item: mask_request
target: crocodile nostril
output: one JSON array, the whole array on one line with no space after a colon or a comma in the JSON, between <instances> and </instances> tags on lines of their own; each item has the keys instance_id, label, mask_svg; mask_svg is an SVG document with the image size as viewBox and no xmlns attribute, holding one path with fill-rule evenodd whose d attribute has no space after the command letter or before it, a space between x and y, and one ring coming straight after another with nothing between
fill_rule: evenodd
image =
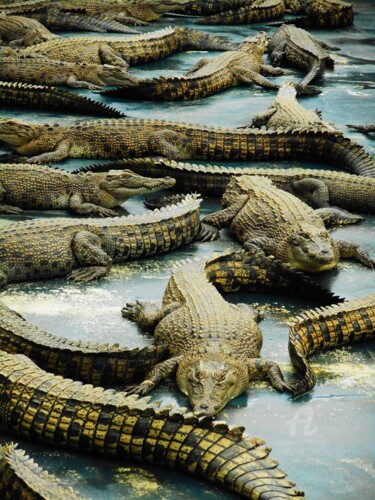
<instances>
[{"instance_id":1,"label":"crocodile nostril","mask_svg":"<svg viewBox=\"0 0 375 500\"><path fill-rule=\"evenodd\" d=\"M205 410L209 408L209 405L205 403L201 404L199 407L200 409L204 409Z\"/></svg>"}]
</instances>

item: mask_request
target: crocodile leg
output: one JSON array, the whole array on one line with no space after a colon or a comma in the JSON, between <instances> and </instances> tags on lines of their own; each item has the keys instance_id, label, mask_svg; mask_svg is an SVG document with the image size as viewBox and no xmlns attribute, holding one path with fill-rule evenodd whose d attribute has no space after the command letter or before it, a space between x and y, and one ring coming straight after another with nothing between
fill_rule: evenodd
<instances>
[{"instance_id":1,"label":"crocodile leg","mask_svg":"<svg viewBox=\"0 0 375 500\"><path fill-rule=\"evenodd\" d=\"M205 66L210 62L212 58L202 58L194 65L193 66L186 74L188 76L203 68Z\"/></svg>"},{"instance_id":2,"label":"crocodile leg","mask_svg":"<svg viewBox=\"0 0 375 500\"><path fill-rule=\"evenodd\" d=\"M167 315L181 306L181 304L177 302L173 302L161 308L155 304L150 302L143 303L138 301L134 303L127 303L125 307L122 308L122 316L127 319L136 323L143 330L149 333L153 334L156 327L161 320Z\"/></svg>"},{"instance_id":3,"label":"crocodile leg","mask_svg":"<svg viewBox=\"0 0 375 500\"><path fill-rule=\"evenodd\" d=\"M277 244L277 241L271 238L265 237L259 237L252 239L248 240L243 243L243 247L247 250L253 250L255 249L259 251L260 250L267 254L272 254Z\"/></svg>"},{"instance_id":4,"label":"crocodile leg","mask_svg":"<svg viewBox=\"0 0 375 500\"><path fill-rule=\"evenodd\" d=\"M142 395L146 394L151 391L165 378L172 375L176 372L179 362L182 356L176 356L178 357L171 358L156 365L148 374L146 379L142 383L137 386L126 388L126 392L129 394L137 394Z\"/></svg>"},{"instance_id":5,"label":"crocodile leg","mask_svg":"<svg viewBox=\"0 0 375 500\"><path fill-rule=\"evenodd\" d=\"M246 195L238 196L238 197L235 203L226 208L215 213L211 214L207 216L202 219L202 224L206 224L214 227L219 230L229 225L234 218L238 213L244 206L248 200L248 196Z\"/></svg>"},{"instance_id":6,"label":"crocodile leg","mask_svg":"<svg viewBox=\"0 0 375 500\"><path fill-rule=\"evenodd\" d=\"M5 273L1 271L0 272L0 289L5 287L7 284L7 277Z\"/></svg>"},{"instance_id":7,"label":"crocodile leg","mask_svg":"<svg viewBox=\"0 0 375 500\"><path fill-rule=\"evenodd\" d=\"M324 181L317 179L309 178L299 180L295 181L292 181L291 186L294 194L298 196L303 198L306 202L310 204L315 208L322 208L330 206L329 194L329 190L327 185Z\"/></svg>"},{"instance_id":8,"label":"crocodile leg","mask_svg":"<svg viewBox=\"0 0 375 500\"><path fill-rule=\"evenodd\" d=\"M258 73L245 67L241 66L236 66L231 69L234 76L240 83L250 84L254 83L262 87L270 89L274 89L278 90L280 87L279 85L271 82L267 79Z\"/></svg>"},{"instance_id":9,"label":"crocodile leg","mask_svg":"<svg viewBox=\"0 0 375 500\"><path fill-rule=\"evenodd\" d=\"M95 279L108 275L112 259L111 259L109 255L102 250L101 245L102 243L100 238L96 235L87 231L79 231L74 236L72 243L72 247L75 258L81 267L73 271L68 277L68 279L78 282L84 282L86 283Z\"/></svg>"},{"instance_id":10,"label":"crocodile leg","mask_svg":"<svg viewBox=\"0 0 375 500\"><path fill-rule=\"evenodd\" d=\"M268 379L276 390L283 392L284 391L291 391L291 387L285 382L280 368L278 364L271 361L267 361L259 359L253 359L248 361L248 367L249 381L256 378L264 379Z\"/></svg>"},{"instance_id":11,"label":"crocodile leg","mask_svg":"<svg viewBox=\"0 0 375 500\"><path fill-rule=\"evenodd\" d=\"M86 88L90 90L102 90L102 87L93 84L85 81L81 81L77 79L77 78L73 73L68 79L66 82L67 86L71 87L72 88Z\"/></svg>"},{"instance_id":12,"label":"crocodile leg","mask_svg":"<svg viewBox=\"0 0 375 500\"><path fill-rule=\"evenodd\" d=\"M252 122L248 125L251 127L259 128L263 125L266 125L270 118L276 113L277 109L275 108L271 108L266 111L262 113L257 114L252 120Z\"/></svg>"},{"instance_id":13,"label":"crocodile leg","mask_svg":"<svg viewBox=\"0 0 375 500\"><path fill-rule=\"evenodd\" d=\"M354 243L341 240L335 240L335 244L340 254L340 259L352 259L362 264L368 268L373 269L375 264L375 260L371 259L369 253L358 245Z\"/></svg>"},{"instance_id":14,"label":"crocodile leg","mask_svg":"<svg viewBox=\"0 0 375 500\"><path fill-rule=\"evenodd\" d=\"M58 162L64 160L68 158L71 147L70 141L63 140L57 144L57 147L52 151L33 156L25 159L25 163L42 163ZM43 141L34 140L23 146L17 148L17 152L21 154L32 154L35 150L45 149L46 145L41 143Z\"/></svg>"},{"instance_id":15,"label":"crocodile leg","mask_svg":"<svg viewBox=\"0 0 375 500\"><path fill-rule=\"evenodd\" d=\"M111 47L107 44L101 44L99 50L99 54L101 61L102 64L107 64L115 66L120 66L126 68L124 69L128 69L129 66L125 60Z\"/></svg>"},{"instance_id":16,"label":"crocodile leg","mask_svg":"<svg viewBox=\"0 0 375 500\"><path fill-rule=\"evenodd\" d=\"M185 136L174 131L170 130L160 130L151 134L149 140L149 144L151 149L155 154L163 156L168 159L175 160L183 158L183 154L179 148L179 146L184 142Z\"/></svg>"},{"instance_id":17,"label":"crocodile leg","mask_svg":"<svg viewBox=\"0 0 375 500\"><path fill-rule=\"evenodd\" d=\"M69 203L69 208L75 213L82 215L98 215L102 217L113 217L118 215L117 212L91 203L85 203L83 197L80 193L76 193L70 196Z\"/></svg>"},{"instance_id":18,"label":"crocodile leg","mask_svg":"<svg viewBox=\"0 0 375 500\"><path fill-rule=\"evenodd\" d=\"M355 224L364 220L362 216L348 212L346 210L334 207L326 207L315 210L315 213L321 217L324 223L328 227L332 227L339 225L344 225Z\"/></svg>"},{"instance_id":19,"label":"crocodile leg","mask_svg":"<svg viewBox=\"0 0 375 500\"><path fill-rule=\"evenodd\" d=\"M1 183L0 184L0 213L5 214L17 214L22 212L21 208L9 205L2 204L1 202L3 199L6 193L6 191Z\"/></svg>"},{"instance_id":20,"label":"crocodile leg","mask_svg":"<svg viewBox=\"0 0 375 500\"><path fill-rule=\"evenodd\" d=\"M270 60L273 66L278 66L282 63L284 56L285 49L287 45L287 40L280 42L274 49L270 55Z\"/></svg>"},{"instance_id":21,"label":"crocodile leg","mask_svg":"<svg viewBox=\"0 0 375 500\"><path fill-rule=\"evenodd\" d=\"M293 73L292 71L286 70L283 69L279 67L275 67L268 65L262 65L261 68L262 74L266 75L267 76L275 76L292 75Z\"/></svg>"}]
</instances>

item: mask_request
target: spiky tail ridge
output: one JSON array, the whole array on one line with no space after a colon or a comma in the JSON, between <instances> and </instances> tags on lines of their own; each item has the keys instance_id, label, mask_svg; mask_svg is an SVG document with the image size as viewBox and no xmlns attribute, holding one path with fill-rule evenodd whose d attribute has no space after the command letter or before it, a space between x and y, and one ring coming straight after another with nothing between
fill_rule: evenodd
<instances>
[{"instance_id":1,"label":"spiky tail ridge","mask_svg":"<svg viewBox=\"0 0 375 500\"><path fill-rule=\"evenodd\" d=\"M134 459L146 463L152 463L185 472L208 480L250 499L264 500L275 498L301 500L303 493L293 488L295 484L286 478L286 473L278 468L278 463L269 457L270 451L261 439L244 437L242 427L230 427L224 422L214 421L210 418L200 418L180 408L175 411L169 407L160 407L159 403L148 404L149 398L140 399L122 392L97 388L52 375L41 370L25 356L11 355L0 351L0 389L1 431L43 443L77 451L99 453L122 459Z\"/></svg>"},{"instance_id":2,"label":"spiky tail ridge","mask_svg":"<svg viewBox=\"0 0 375 500\"><path fill-rule=\"evenodd\" d=\"M275 19L282 16L285 12L285 5L283 0L264 0L258 5L253 4L246 6L244 6L235 11L231 10L222 12L214 15L203 18L197 21L198 24L213 24L217 25L258 23L259 22Z\"/></svg>"},{"instance_id":3,"label":"spiky tail ridge","mask_svg":"<svg viewBox=\"0 0 375 500\"><path fill-rule=\"evenodd\" d=\"M293 395L298 396L311 390L315 385L316 380L315 375L307 359L314 353L366 340L375 339L375 293L364 297L329 307L320 308L303 313L290 322L289 341L289 354L294 367L298 370L303 377L295 386Z\"/></svg>"}]
</instances>

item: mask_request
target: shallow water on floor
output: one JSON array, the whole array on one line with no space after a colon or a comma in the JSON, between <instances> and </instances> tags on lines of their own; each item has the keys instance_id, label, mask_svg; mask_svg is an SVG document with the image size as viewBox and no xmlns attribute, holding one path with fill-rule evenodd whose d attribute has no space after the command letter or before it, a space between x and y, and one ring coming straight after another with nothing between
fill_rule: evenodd
<instances>
[{"instance_id":1,"label":"shallow water on floor","mask_svg":"<svg viewBox=\"0 0 375 500\"><path fill-rule=\"evenodd\" d=\"M247 394L231 402L219 417L233 424L245 425L249 435L262 437L273 450L272 456L280 461L280 465L306 494L307 499L372 499L374 494L375 470L374 465L374 342L316 355L312 360L317 373L317 385L313 392L295 401L285 394L276 393L265 383L252 384ZM134 346L151 344L150 338L139 332L133 324L121 318L120 310L125 303L135 299L161 301L173 262L192 257L207 258L216 252L239 247L225 232L217 242L203 244L195 243L176 252L153 259L115 266L106 279L86 285L59 280L11 285L0 293L0 299L37 325L64 337ZM20 444L43 466L83 494L95 500L135 499L141 497L150 500L177 498L230 499L233 495L202 481L170 471L128 462L122 462L70 453L36 445L19 440ZM310 109L320 108L326 121L332 121L351 138L374 154L375 142L369 138L346 128L347 123L374 122L375 82L374 32L375 4L371 1L356 1L355 6L357 13L353 27L332 32L314 31L315 35L342 49L334 54L336 69L327 72L322 82L323 94L302 101ZM242 87L203 100L184 103L151 103L112 101L97 94L93 97L126 111L132 117L161 118L221 126L237 126L248 122L254 114L265 110L276 96L273 91ZM289 317L316 305L306 300L297 300L275 295L254 294L228 295L229 301L259 304L266 316L261 325L264 336L263 358L276 360L287 373L292 373L287 352L288 329L286 323ZM358 297L375 291L374 273L353 263L343 262L338 270L319 276L317 280L339 295L348 298ZM182 74L205 54L190 52L178 54L157 63L131 69L131 73L148 76ZM375 257L375 216L368 216L363 224L334 231L337 237L360 243ZM1 116L12 116L42 122L68 122L81 119L77 116L1 109ZM213 33L226 35L235 42L260 29L272 30L263 25L233 27L199 27ZM186 406L189 402L178 391L173 381L169 381L154 392L153 398ZM193 22L168 18L140 30L149 31L175 23L193 27ZM142 198L124 204L130 213L143 212ZM220 207L218 200L208 199L203 202L203 215ZM68 160L61 167L72 169L91 162ZM52 216L36 212L27 212L16 219ZM0 226L15 218L2 216Z\"/></svg>"}]
</instances>

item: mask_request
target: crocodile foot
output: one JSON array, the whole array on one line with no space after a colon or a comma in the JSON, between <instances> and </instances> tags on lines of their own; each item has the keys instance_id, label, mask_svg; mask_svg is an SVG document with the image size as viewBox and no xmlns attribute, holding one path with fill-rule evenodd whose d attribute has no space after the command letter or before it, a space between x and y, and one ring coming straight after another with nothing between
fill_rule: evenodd
<instances>
[{"instance_id":1,"label":"crocodile foot","mask_svg":"<svg viewBox=\"0 0 375 500\"><path fill-rule=\"evenodd\" d=\"M143 314L144 310L144 306L141 302L137 301L136 302L128 303L121 309L122 316L127 319L133 322L137 322L137 319Z\"/></svg>"},{"instance_id":2,"label":"crocodile foot","mask_svg":"<svg viewBox=\"0 0 375 500\"><path fill-rule=\"evenodd\" d=\"M19 214L23 212L23 211L21 208L9 205L0 205L0 213L5 214Z\"/></svg>"},{"instance_id":3,"label":"crocodile foot","mask_svg":"<svg viewBox=\"0 0 375 500\"><path fill-rule=\"evenodd\" d=\"M98 209L92 214L93 216L108 217L114 217L118 216L118 213L116 211L102 207L98 207Z\"/></svg>"},{"instance_id":4,"label":"crocodile foot","mask_svg":"<svg viewBox=\"0 0 375 500\"><path fill-rule=\"evenodd\" d=\"M125 391L128 395L135 394L140 395L144 395L151 391L155 388L155 383L150 380L145 380L140 384L135 386L131 386L126 388Z\"/></svg>"},{"instance_id":5,"label":"crocodile foot","mask_svg":"<svg viewBox=\"0 0 375 500\"><path fill-rule=\"evenodd\" d=\"M107 276L108 272L108 268L103 266L91 266L93 267L82 268L75 270L69 275L67 279L76 282L80 282L87 283L96 279Z\"/></svg>"},{"instance_id":6,"label":"crocodile foot","mask_svg":"<svg viewBox=\"0 0 375 500\"><path fill-rule=\"evenodd\" d=\"M217 228L208 224L201 222L199 232L196 238L197 241L205 242L209 241L213 241L219 238L219 232Z\"/></svg>"}]
</instances>

